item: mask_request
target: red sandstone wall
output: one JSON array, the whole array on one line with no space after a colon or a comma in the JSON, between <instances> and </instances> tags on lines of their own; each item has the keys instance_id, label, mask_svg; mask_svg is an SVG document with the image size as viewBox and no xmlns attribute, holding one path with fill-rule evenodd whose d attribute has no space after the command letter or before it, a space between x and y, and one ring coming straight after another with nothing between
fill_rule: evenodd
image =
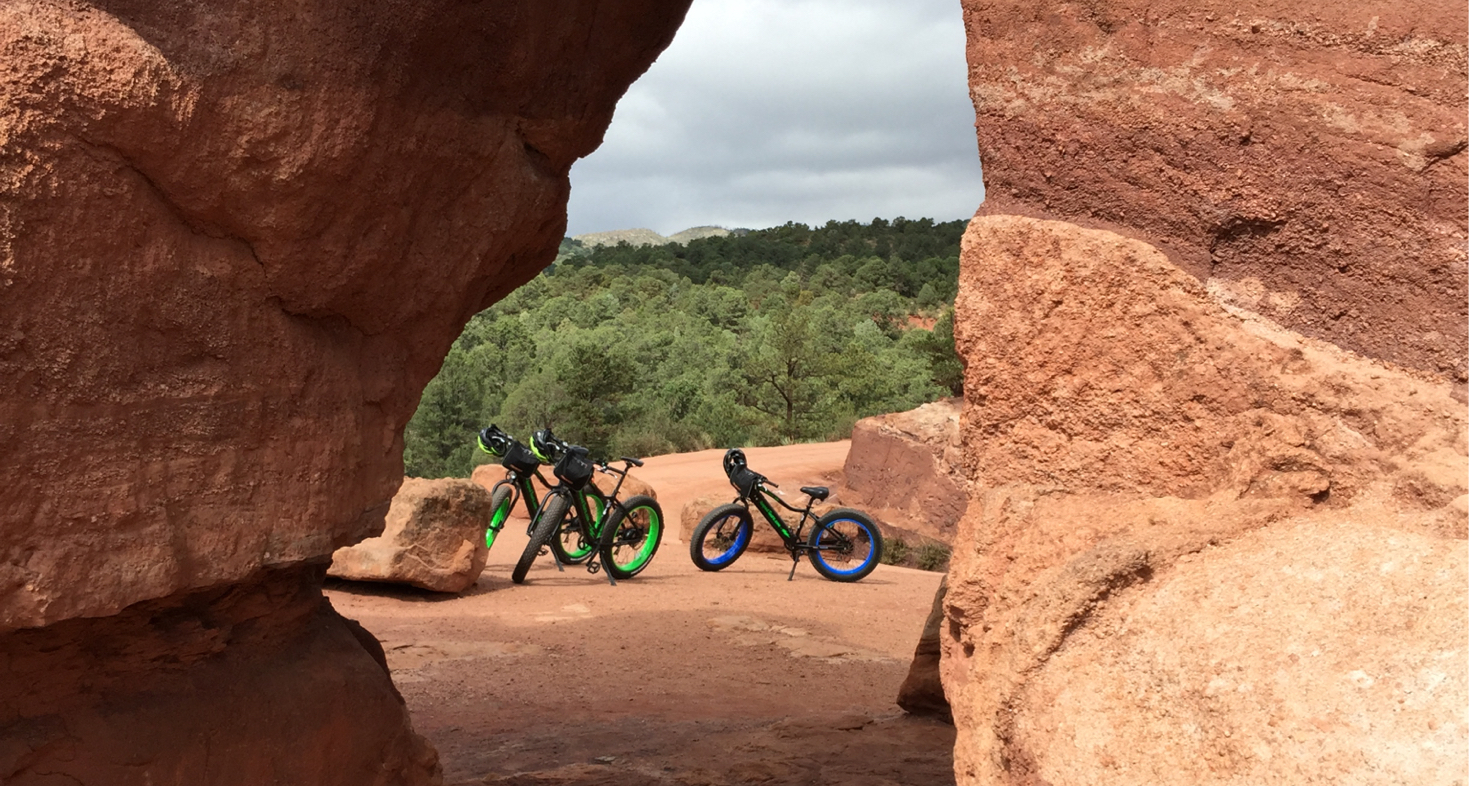
<instances>
[{"instance_id":1,"label":"red sandstone wall","mask_svg":"<svg viewBox=\"0 0 1469 786\"><path fill-rule=\"evenodd\" d=\"M370 636L360 637L319 598L320 570L334 549L376 533L401 476L401 429L464 321L549 263L564 231L569 166L598 145L619 96L671 39L689 0L428 2L17 0L0 5L0 447L0 664L0 782L37 784L53 771L94 783L420 783L435 779L432 753L413 734L384 670L372 665ZM97 660L121 671L100 684L89 672Z\"/></svg>"},{"instance_id":2,"label":"red sandstone wall","mask_svg":"<svg viewBox=\"0 0 1469 786\"><path fill-rule=\"evenodd\" d=\"M1155 244L1177 264L1233 301L1302 332L1377 358L1465 380L1469 345L1466 284L1466 180L1466 6L1441 0L1380 4L1263 0L1247 3L1122 0L1058 5L996 0L964 0L970 82L987 190L987 214L1022 213L1117 229Z\"/></svg>"}]
</instances>

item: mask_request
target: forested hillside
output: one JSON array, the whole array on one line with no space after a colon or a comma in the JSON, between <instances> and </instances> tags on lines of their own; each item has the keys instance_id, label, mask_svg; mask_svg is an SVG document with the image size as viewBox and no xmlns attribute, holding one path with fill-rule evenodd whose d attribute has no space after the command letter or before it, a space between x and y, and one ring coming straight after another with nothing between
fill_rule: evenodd
<instances>
[{"instance_id":1,"label":"forested hillside","mask_svg":"<svg viewBox=\"0 0 1469 786\"><path fill-rule=\"evenodd\" d=\"M900 219L829 223L816 229L797 224L660 246L585 248L568 239L555 265L471 321L426 389L405 434L405 471L416 477L463 475L488 458L473 448L474 433L481 426L494 421L522 439L544 424L601 456L656 454L716 447L845 438L858 418L904 409L960 392L960 367L952 346L952 304L957 286L959 239L966 223Z\"/></svg>"}]
</instances>

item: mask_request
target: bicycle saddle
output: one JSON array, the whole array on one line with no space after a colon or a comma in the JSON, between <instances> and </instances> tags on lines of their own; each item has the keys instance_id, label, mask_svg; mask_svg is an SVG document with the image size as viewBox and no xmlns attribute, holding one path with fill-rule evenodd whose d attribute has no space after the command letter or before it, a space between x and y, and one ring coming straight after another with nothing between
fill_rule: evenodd
<instances>
[{"instance_id":1,"label":"bicycle saddle","mask_svg":"<svg viewBox=\"0 0 1469 786\"><path fill-rule=\"evenodd\" d=\"M830 492L827 487L803 487L799 490L818 501L823 501L829 496Z\"/></svg>"}]
</instances>

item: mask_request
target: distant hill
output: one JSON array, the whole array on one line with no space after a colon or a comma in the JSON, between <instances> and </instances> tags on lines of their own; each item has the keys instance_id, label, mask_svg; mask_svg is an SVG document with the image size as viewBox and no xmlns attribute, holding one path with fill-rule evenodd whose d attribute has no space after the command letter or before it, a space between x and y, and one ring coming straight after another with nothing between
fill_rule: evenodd
<instances>
[{"instance_id":1,"label":"distant hill","mask_svg":"<svg viewBox=\"0 0 1469 786\"><path fill-rule=\"evenodd\" d=\"M670 241L685 245L692 240L714 237L728 237L732 231L716 226L700 226L687 229L669 236Z\"/></svg>"},{"instance_id":2,"label":"distant hill","mask_svg":"<svg viewBox=\"0 0 1469 786\"><path fill-rule=\"evenodd\" d=\"M692 240L713 237L723 237L731 234L729 230L715 226L701 226L687 229L666 237L650 229L638 228L591 233L575 236L572 239L589 248L601 246L615 246L624 241L633 246L656 246L674 243L684 245Z\"/></svg>"}]
</instances>

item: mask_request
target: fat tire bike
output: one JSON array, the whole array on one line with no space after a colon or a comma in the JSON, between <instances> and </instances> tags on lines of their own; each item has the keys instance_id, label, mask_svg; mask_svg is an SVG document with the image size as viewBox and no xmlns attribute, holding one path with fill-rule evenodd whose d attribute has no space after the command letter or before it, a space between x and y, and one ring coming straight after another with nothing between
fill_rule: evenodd
<instances>
[{"instance_id":1,"label":"fat tire bike","mask_svg":"<svg viewBox=\"0 0 1469 786\"><path fill-rule=\"evenodd\" d=\"M807 556L812 566L825 578L839 582L855 582L869 575L881 560L883 544L880 530L869 516L855 509L837 508L818 518L811 513L812 506L830 496L828 487L803 487L799 490L809 497L804 508L792 506L767 489L779 487L766 477L748 468L743 451L731 448L724 457L724 470L739 495L733 502L715 508L702 518L690 538L690 556L695 565L705 571L719 571L734 563L746 550L753 535L752 505L781 538L793 561L788 581L792 579L802 556ZM788 527L771 504L772 500L801 517L793 531ZM812 525L809 533L803 536L809 521Z\"/></svg>"},{"instance_id":2,"label":"fat tire bike","mask_svg":"<svg viewBox=\"0 0 1469 786\"><path fill-rule=\"evenodd\" d=\"M539 516L532 524L531 536L512 574L514 583L523 583L530 567L546 545L558 556L557 567L561 571L560 549L571 545L587 553L587 571L594 574L604 569L611 584L636 576L650 563L659 546L663 532L663 513L655 499L645 495L636 495L624 500L617 496L631 467L644 465L640 459L621 456L622 470L590 459L586 448L554 439L547 430L537 433L537 441L557 458L553 473L560 482L549 489L541 503ZM618 481L605 500L591 483L592 474L597 471L618 476ZM601 508L596 510L594 500L601 500Z\"/></svg>"},{"instance_id":3,"label":"fat tire bike","mask_svg":"<svg viewBox=\"0 0 1469 786\"><path fill-rule=\"evenodd\" d=\"M506 470L506 477L491 487L491 520L485 532L486 547L490 549L511 514L517 500L523 500L528 522L526 535L530 535L540 509L540 500L533 482L537 480L546 488L553 487L540 472L541 461L531 450L495 425L491 425L479 432L478 443L481 450L501 459L501 464ZM566 564L577 564L592 556L593 548L582 549L564 544L556 551L558 560ZM591 487L588 491L588 505L595 515L600 515L605 506L605 500L598 489Z\"/></svg>"}]
</instances>

